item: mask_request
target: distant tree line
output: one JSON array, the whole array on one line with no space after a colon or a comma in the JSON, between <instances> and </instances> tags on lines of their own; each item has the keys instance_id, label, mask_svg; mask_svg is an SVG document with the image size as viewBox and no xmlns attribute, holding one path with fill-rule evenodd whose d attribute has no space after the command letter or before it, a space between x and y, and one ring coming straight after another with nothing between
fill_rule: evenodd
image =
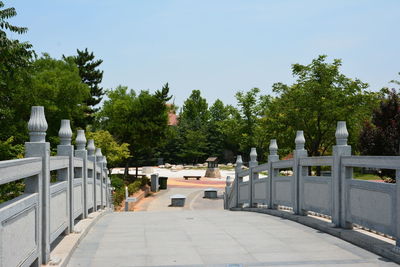
<instances>
[{"instance_id":1,"label":"distant tree line","mask_svg":"<svg viewBox=\"0 0 400 267\"><path fill-rule=\"evenodd\" d=\"M236 92L237 106L227 105L218 99L210 105L198 90L193 90L180 108L170 103L172 97L168 83L152 93L148 90L133 90L121 85L113 89L104 89L101 85L103 74L101 67L102 61L86 48L82 50L78 49L76 55L63 55L61 59L53 58L48 54L37 55L30 43L8 38L8 32L23 34L29 29L9 24L9 19L17 15L14 8L7 8L0 2L0 161L23 156L23 143L28 140L27 123L32 105L44 105L49 128L46 135L54 147L58 142L58 132L61 119L70 119L73 130L85 129L90 137L94 138L97 146L102 146L109 161L109 167L155 164L158 157L169 163L203 163L208 156L217 156L221 162L233 162L236 155L241 154L246 158L252 146L257 148L260 162L266 162L270 138L277 138L280 156L289 156L293 149L296 129L304 131L308 153L313 156L329 155L335 142L334 134L337 120L347 121L351 144L356 154L399 155L400 125L400 104L398 90L385 88L378 92L369 91L367 83L345 76L340 70L342 63L338 58L328 63L326 55L319 56L306 65L292 64L292 73L295 78L294 84L274 83L271 95L262 94L259 88ZM178 125L168 125L168 118L170 113L177 113ZM399 81L393 81L393 86L399 86Z\"/></svg>"}]
</instances>

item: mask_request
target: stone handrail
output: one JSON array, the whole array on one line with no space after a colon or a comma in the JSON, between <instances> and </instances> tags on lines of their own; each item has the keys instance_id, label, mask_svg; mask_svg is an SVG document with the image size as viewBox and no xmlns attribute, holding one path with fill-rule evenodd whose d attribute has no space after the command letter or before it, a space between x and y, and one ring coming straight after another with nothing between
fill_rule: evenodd
<instances>
[{"instance_id":1,"label":"stone handrail","mask_svg":"<svg viewBox=\"0 0 400 267\"><path fill-rule=\"evenodd\" d=\"M268 162L262 165L258 165L254 147L250 154L251 158L249 172L241 171L241 157L239 155L235 174L234 189L230 188L226 193L228 200L236 199L236 203L225 203L225 208L252 207L257 207L261 205L270 209L276 209L283 206L292 210L294 214L306 216L310 212L317 213L327 216L336 227L351 229L355 224L392 236L397 240L393 250L400 252L400 156L351 156L351 148L347 143L348 135L345 122L338 122L336 133L336 144L333 148L333 156L313 157L308 157L304 148L305 140L302 130L297 132L295 142L296 148L293 152L293 159L287 160L279 160L277 153L278 147L275 139L271 140ZM393 184L382 183L353 179L353 167L360 167L384 169L392 169L396 171L397 183ZM311 166L329 166L332 170L320 176L310 176L309 171ZM259 179L260 171L267 171L269 176ZM292 169L284 176L280 174L280 169ZM249 174L249 181L243 182L242 176Z\"/></svg>"},{"instance_id":2,"label":"stone handrail","mask_svg":"<svg viewBox=\"0 0 400 267\"><path fill-rule=\"evenodd\" d=\"M57 156L50 156L50 144L45 141L47 126L43 107L34 106L28 125L30 141L25 143L25 159L0 161L0 185L24 179L25 189L22 195L11 200L0 204L0 266L39 266L50 262L50 252L52 243L62 234L74 233L75 220L87 218L90 213L104 208L111 207L110 183L107 173L106 161L99 148L95 149L93 140L89 140L89 145L86 151L86 138L83 130L78 130L76 141L77 149L71 144L72 134L69 120L62 120L59 133L60 143L57 147Z\"/></svg>"}]
</instances>

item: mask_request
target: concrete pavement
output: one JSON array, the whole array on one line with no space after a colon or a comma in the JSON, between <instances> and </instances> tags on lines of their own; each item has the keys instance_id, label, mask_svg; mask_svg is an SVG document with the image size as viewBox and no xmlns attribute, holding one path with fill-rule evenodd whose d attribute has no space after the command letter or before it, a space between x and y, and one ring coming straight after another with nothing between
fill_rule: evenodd
<instances>
[{"instance_id":1,"label":"concrete pavement","mask_svg":"<svg viewBox=\"0 0 400 267\"><path fill-rule=\"evenodd\" d=\"M72 256L69 266L194 266L227 266L227 264L243 264L243 266L285 266L289 265L302 266L398 266L378 256L339 239L291 221L280 218L257 213L239 212L233 212L221 210L171 210L169 211L147 211L143 212L115 213L104 216L91 230Z\"/></svg>"},{"instance_id":2,"label":"concrete pavement","mask_svg":"<svg viewBox=\"0 0 400 267\"><path fill-rule=\"evenodd\" d=\"M222 199L203 199L203 189L211 186L197 181L188 182L186 187L182 186L181 179L169 181L169 190L163 190L139 203L138 209L142 211L128 212L114 212L103 217L92 229L73 254L69 266L96 266L220 266L383 266L397 266L396 264L340 239L289 220L264 214L237 211L235 212L223 210ZM169 197L174 194L183 194L187 196L185 207L169 207L170 201ZM221 194L223 189L219 188Z\"/></svg>"}]
</instances>

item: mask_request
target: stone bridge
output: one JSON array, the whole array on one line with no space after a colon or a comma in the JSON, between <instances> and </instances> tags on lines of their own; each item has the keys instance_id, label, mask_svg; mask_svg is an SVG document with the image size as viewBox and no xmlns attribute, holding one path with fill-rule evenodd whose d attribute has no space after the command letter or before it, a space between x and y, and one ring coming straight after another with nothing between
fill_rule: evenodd
<instances>
[{"instance_id":1,"label":"stone bridge","mask_svg":"<svg viewBox=\"0 0 400 267\"><path fill-rule=\"evenodd\" d=\"M33 107L28 126L31 141L25 143L26 158L0 162L0 184L6 184L25 178L25 191L21 196L0 204L0 266L38 266L45 264L56 266L280 266L288 265L303 266L393 266L400 262L399 244L400 222L400 185L355 180L352 176L352 167L367 167L399 170L400 157L363 157L351 156L351 149L347 144L347 132L344 121L339 123L336 135L337 143L333 150L333 156L312 158L305 153L303 132L298 132L295 142L294 158L290 160L278 160L276 140L271 141L269 162L258 166L256 151L251 149L249 168L243 170L241 159L238 155L234 182L227 181L223 199L211 200L202 198L203 189L199 187L189 188L176 187L156 194L150 205L138 212L112 212L110 183L108 177L105 158L90 139L87 145L84 131L78 130L75 148L71 143L72 133L68 120L62 120L59 134L60 140L56 156L50 156L50 144L45 141L47 126L43 107ZM182 208L167 208L170 194L181 192L188 194L187 204ZM330 172L325 176L309 176L310 166L330 166Z\"/></svg>"}]
</instances>

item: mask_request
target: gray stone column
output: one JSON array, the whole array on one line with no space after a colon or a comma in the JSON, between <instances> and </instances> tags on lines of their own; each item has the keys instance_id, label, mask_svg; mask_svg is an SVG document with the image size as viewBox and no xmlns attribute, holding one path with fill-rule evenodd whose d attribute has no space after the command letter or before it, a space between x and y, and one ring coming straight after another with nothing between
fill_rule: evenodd
<instances>
[{"instance_id":1,"label":"gray stone column","mask_svg":"<svg viewBox=\"0 0 400 267\"><path fill-rule=\"evenodd\" d=\"M101 148L96 148L96 163L100 164L99 165L100 171L99 177L97 177L100 181L100 209L102 209L104 208L103 203L104 199L103 188L103 166L102 161L103 163L103 158L101 150Z\"/></svg>"},{"instance_id":2,"label":"gray stone column","mask_svg":"<svg viewBox=\"0 0 400 267\"><path fill-rule=\"evenodd\" d=\"M89 138L87 147L88 155L88 160L92 161L88 164L91 164L93 168L93 191L93 212L97 211L97 207L96 200L97 200L96 193L96 179L97 175L96 168L96 160L95 149L94 140Z\"/></svg>"},{"instance_id":3,"label":"gray stone column","mask_svg":"<svg viewBox=\"0 0 400 267\"><path fill-rule=\"evenodd\" d=\"M338 121L335 135L336 139L336 144L333 148L333 154L332 183L332 194L333 198L332 209L332 222L335 226L345 228L351 228L351 224L346 222L345 218L346 204L346 179L351 179L352 173L352 168L341 168L341 157L351 155L351 146L347 145L348 134L345 121Z\"/></svg>"},{"instance_id":4,"label":"gray stone column","mask_svg":"<svg viewBox=\"0 0 400 267\"><path fill-rule=\"evenodd\" d=\"M277 171L274 172L272 167L272 163L278 161L279 161L279 157L277 153L278 149L278 147L276 139L271 139L270 142L269 150L268 163L268 168L269 184L269 188L267 188L267 196L269 199L268 209L272 209L274 208L273 201L272 193L273 189L273 176L277 176Z\"/></svg>"},{"instance_id":5,"label":"gray stone column","mask_svg":"<svg viewBox=\"0 0 400 267\"><path fill-rule=\"evenodd\" d=\"M69 163L68 172L66 173L62 171L58 173L58 180L66 180L68 184L67 191L68 199L67 204L69 212L68 217L69 221L68 226L68 230L70 233L74 231L74 157L74 146L71 145L72 131L70 125L70 120L61 120L61 124L59 132L60 143L57 147L57 156L69 156Z\"/></svg>"},{"instance_id":6,"label":"gray stone column","mask_svg":"<svg viewBox=\"0 0 400 267\"><path fill-rule=\"evenodd\" d=\"M106 156L103 156L103 169L105 173L104 181L105 185L105 190L104 203L105 207L108 207L109 205L109 198L108 187L109 189L108 180L108 175L109 175L107 167L107 161Z\"/></svg>"},{"instance_id":7,"label":"gray stone column","mask_svg":"<svg viewBox=\"0 0 400 267\"><path fill-rule=\"evenodd\" d=\"M235 174L236 186L235 191L236 189L236 207L240 206L239 205L239 184L242 180L242 178L239 178L239 177L238 173L242 170L243 160L242 162L242 157L243 156L239 155L237 157L235 169Z\"/></svg>"},{"instance_id":8,"label":"gray stone column","mask_svg":"<svg viewBox=\"0 0 400 267\"><path fill-rule=\"evenodd\" d=\"M251 148L250 156L249 169L249 189L250 193L249 195L250 197L249 202L249 206L252 207L253 207L254 203L253 204L254 195L253 197L254 191L254 180L258 179L258 173L256 174L253 173L253 168L257 166L258 166L257 156L257 152L255 147Z\"/></svg>"},{"instance_id":9,"label":"gray stone column","mask_svg":"<svg viewBox=\"0 0 400 267\"><path fill-rule=\"evenodd\" d=\"M31 114L28 126L30 141L25 143L25 157L42 157L42 171L38 181L38 186L31 184L29 180L33 179L27 179L26 191L37 190L39 193L39 212L38 216L39 222L39 227L38 232L39 238L39 242L38 246L40 251L39 263L46 264L50 258L50 220L49 216L50 212L50 144L45 141L46 131L48 127L44 113L44 106L33 106L31 110Z\"/></svg>"},{"instance_id":10,"label":"gray stone column","mask_svg":"<svg viewBox=\"0 0 400 267\"><path fill-rule=\"evenodd\" d=\"M76 144L75 157L80 158L83 160L82 174L82 178L83 188L82 192L83 206L82 204L83 210L83 218L87 218L88 214L88 186L87 179L88 175L87 162L87 151L85 147L86 145L86 139L84 130L78 130L76 140L75 139Z\"/></svg>"},{"instance_id":11,"label":"gray stone column","mask_svg":"<svg viewBox=\"0 0 400 267\"><path fill-rule=\"evenodd\" d=\"M224 198L224 209L229 209L229 196L231 192L231 186L232 182L230 176L227 176L226 179L226 184Z\"/></svg>"},{"instance_id":12,"label":"gray stone column","mask_svg":"<svg viewBox=\"0 0 400 267\"><path fill-rule=\"evenodd\" d=\"M296 136L295 142L296 148L293 152L293 167L294 189L294 201L293 210L295 214L306 215L302 210L303 196L302 197L303 189L302 176L306 175L305 168L300 167L299 162L300 164L300 158L307 157L307 152L304 148L305 140L303 131L297 131Z\"/></svg>"}]
</instances>

